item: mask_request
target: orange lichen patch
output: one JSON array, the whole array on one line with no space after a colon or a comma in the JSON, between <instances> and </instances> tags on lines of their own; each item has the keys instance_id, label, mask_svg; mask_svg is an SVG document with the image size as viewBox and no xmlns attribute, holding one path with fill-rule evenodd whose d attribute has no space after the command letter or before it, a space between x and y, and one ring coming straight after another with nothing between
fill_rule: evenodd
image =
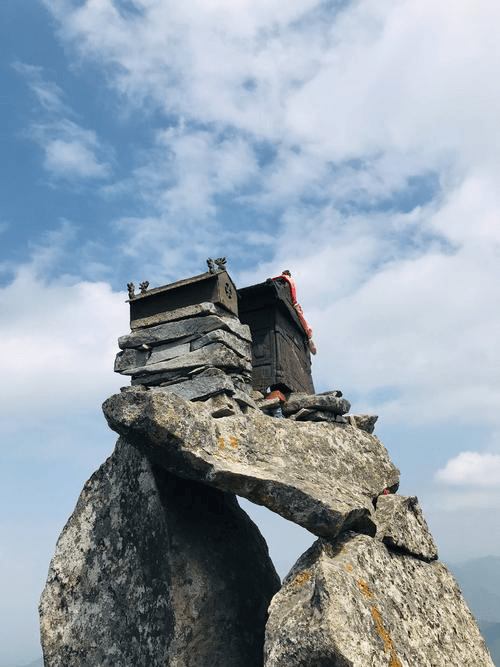
<instances>
[{"instance_id":1,"label":"orange lichen patch","mask_svg":"<svg viewBox=\"0 0 500 667\"><path fill-rule=\"evenodd\" d=\"M367 584L363 579L359 579L356 583L360 591L363 595L369 599L373 599L373 593L370 589Z\"/></svg>"},{"instance_id":2,"label":"orange lichen patch","mask_svg":"<svg viewBox=\"0 0 500 667\"><path fill-rule=\"evenodd\" d=\"M232 436L231 435L229 439L231 447L236 448L238 445L238 441L236 437Z\"/></svg>"},{"instance_id":3,"label":"orange lichen patch","mask_svg":"<svg viewBox=\"0 0 500 667\"><path fill-rule=\"evenodd\" d=\"M219 449L224 449L225 445L225 443L224 438L220 437L218 440L218 445Z\"/></svg>"},{"instance_id":4,"label":"orange lichen patch","mask_svg":"<svg viewBox=\"0 0 500 667\"><path fill-rule=\"evenodd\" d=\"M351 564L350 563L346 563L344 567L347 572L352 572L353 568Z\"/></svg>"},{"instance_id":5,"label":"orange lichen patch","mask_svg":"<svg viewBox=\"0 0 500 667\"><path fill-rule=\"evenodd\" d=\"M381 614L375 606L371 606L371 614L375 623L375 628L384 643L384 652L390 655L389 667L402 667L402 664L398 658L394 647L392 639L389 633L385 628Z\"/></svg>"},{"instance_id":6,"label":"orange lichen patch","mask_svg":"<svg viewBox=\"0 0 500 667\"><path fill-rule=\"evenodd\" d=\"M293 582L295 586L301 586L311 578L311 573L306 571L305 571L296 576L296 577Z\"/></svg>"}]
</instances>

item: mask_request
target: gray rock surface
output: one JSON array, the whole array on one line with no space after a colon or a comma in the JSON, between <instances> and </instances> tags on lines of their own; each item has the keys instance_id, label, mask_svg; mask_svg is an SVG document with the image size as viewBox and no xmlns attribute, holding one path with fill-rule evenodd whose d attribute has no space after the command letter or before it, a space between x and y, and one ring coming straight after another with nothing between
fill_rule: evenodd
<instances>
[{"instance_id":1,"label":"gray rock surface","mask_svg":"<svg viewBox=\"0 0 500 667\"><path fill-rule=\"evenodd\" d=\"M349 423L356 427L366 431L368 433L372 434L375 428L375 424L378 419L378 415L361 414L363 415L349 415L348 417Z\"/></svg>"},{"instance_id":2,"label":"gray rock surface","mask_svg":"<svg viewBox=\"0 0 500 667\"><path fill-rule=\"evenodd\" d=\"M331 412L335 415L342 415L347 413L350 409L350 403L346 399L335 395L336 392L325 394L315 394L293 393L283 405L283 414L288 415L298 412L303 409L311 409Z\"/></svg>"},{"instance_id":3,"label":"gray rock surface","mask_svg":"<svg viewBox=\"0 0 500 667\"><path fill-rule=\"evenodd\" d=\"M155 461L174 474L206 483L225 491L230 491L269 508L320 536L332 537L348 527L374 535L376 528L372 520L373 500L387 487L398 486L399 472L391 462L386 450L377 438L349 425L318 423L301 423L269 417L256 410L251 410L244 416L229 416L214 420L204 403L190 403L163 388L131 387L108 399L102 407L111 428L131 441Z\"/></svg>"},{"instance_id":4,"label":"gray rock surface","mask_svg":"<svg viewBox=\"0 0 500 667\"><path fill-rule=\"evenodd\" d=\"M133 348L138 348L145 344L153 346L169 341L175 341L179 339L192 340L212 331L218 329L229 331L243 340L250 342L251 336L249 327L240 323L236 317L226 314L226 316L214 315L207 315L196 317L190 317L159 325L137 330L118 339L120 349Z\"/></svg>"},{"instance_id":5,"label":"gray rock surface","mask_svg":"<svg viewBox=\"0 0 500 667\"><path fill-rule=\"evenodd\" d=\"M185 371L203 365L229 369L251 370L251 357L243 358L237 353L227 348L223 343L218 342L209 344L202 348L174 358L170 358L159 361L151 361L144 351L131 349L118 353L115 368L118 362L120 368L119 372L124 375L146 376L167 371Z\"/></svg>"},{"instance_id":6,"label":"gray rock surface","mask_svg":"<svg viewBox=\"0 0 500 667\"><path fill-rule=\"evenodd\" d=\"M376 536L394 550L401 550L422 559L430 561L438 558L437 547L429 530L421 508L416 497L408 497L391 494L380 496L377 500L375 519L377 526Z\"/></svg>"},{"instance_id":7,"label":"gray rock surface","mask_svg":"<svg viewBox=\"0 0 500 667\"><path fill-rule=\"evenodd\" d=\"M225 393L231 396L235 394L236 390L229 376L219 369L208 369L208 370L182 382L169 385L168 390L173 392L178 396L188 400L202 400L218 394Z\"/></svg>"},{"instance_id":8,"label":"gray rock surface","mask_svg":"<svg viewBox=\"0 0 500 667\"><path fill-rule=\"evenodd\" d=\"M445 566L438 562L427 563L407 555L391 553L381 541L364 535L347 532L334 541L319 540L301 557L285 580L282 588L272 601L266 632L264 667L494 667L483 639L455 581Z\"/></svg>"},{"instance_id":9,"label":"gray rock surface","mask_svg":"<svg viewBox=\"0 0 500 667\"><path fill-rule=\"evenodd\" d=\"M262 664L262 646L267 607L279 583L262 536L232 496L194 482L179 479L154 466L131 445L120 439L115 451L85 485L74 512L59 538L40 605L42 643L46 667L152 667L161 665L174 667L254 667Z\"/></svg>"},{"instance_id":10,"label":"gray rock surface","mask_svg":"<svg viewBox=\"0 0 500 667\"><path fill-rule=\"evenodd\" d=\"M222 329L218 329L210 332L193 341L191 344L191 350L194 351L203 348L212 343L218 342L223 343L226 347L235 352L240 356L246 359L250 359L252 354L250 343L241 339L233 334Z\"/></svg>"},{"instance_id":11,"label":"gray rock surface","mask_svg":"<svg viewBox=\"0 0 500 667\"><path fill-rule=\"evenodd\" d=\"M155 314L131 321L130 325L132 330L139 329L146 327L152 327L160 324L194 317L198 317L206 315L217 315L221 317L239 321L233 314L221 307L210 302L204 302L202 303L183 307Z\"/></svg>"}]
</instances>

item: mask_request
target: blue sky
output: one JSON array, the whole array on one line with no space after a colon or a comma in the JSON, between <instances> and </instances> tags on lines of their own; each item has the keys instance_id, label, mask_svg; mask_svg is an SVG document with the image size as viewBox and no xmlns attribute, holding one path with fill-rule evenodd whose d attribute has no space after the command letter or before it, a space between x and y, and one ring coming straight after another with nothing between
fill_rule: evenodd
<instances>
[{"instance_id":1,"label":"blue sky","mask_svg":"<svg viewBox=\"0 0 500 667\"><path fill-rule=\"evenodd\" d=\"M128 331L126 282L148 280L155 286L204 271L206 258L226 255L233 280L241 287L290 269L319 351L312 367L317 390L342 389L356 414L367 411L379 414L377 432L401 471L401 493L418 495L444 558L454 561L500 552L499 281L500 50L497 33L500 8L493 0L464 0L453 8L447 0L365 0L337 2L266 0L127 0L15 0L0 4L1 57L0 293L3 384L0 573L2 579L0 665L9 667L39 655L36 606L56 539L86 479L112 451L114 439L101 414L100 403L124 383L112 370L117 338ZM254 511L281 570L288 568L313 539L258 509Z\"/></svg>"}]
</instances>

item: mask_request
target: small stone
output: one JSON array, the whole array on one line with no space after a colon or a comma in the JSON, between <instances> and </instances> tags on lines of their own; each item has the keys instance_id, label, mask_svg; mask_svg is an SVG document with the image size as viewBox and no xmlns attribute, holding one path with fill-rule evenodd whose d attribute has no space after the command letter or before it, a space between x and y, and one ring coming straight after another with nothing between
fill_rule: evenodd
<instances>
[{"instance_id":1,"label":"small stone","mask_svg":"<svg viewBox=\"0 0 500 667\"><path fill-rule=\"evenodd\" d=\"M252 398L257 402L264 398L264 395L260 391L253 389L250 391Z\"/></svg>"},{"instance_id":2,"label":"small stone","mask_svg":"<svg viewBox=\"0 0 500 667\"><path fill-rule=\"evenodd\" d=\"M348 418L350 424L366 432L371 434L374 432L375 424L378 419L378 415L361 414L363 415L349 415Z\"/></svg>"},{"instance_id":3,"label":"small stone","mask_svg":"<svg viewBox=\"0 0 500 667\"><path fill-rule=\"evenodd\" d=\"M237 401L229 397L225 394L217 394L219 395L212 396L203 402L204 404L210 412L213 418L219 418L241 414L241 410Z\"/></svg>"},{"instance_id":4,"label":"small stone","mask_svg":"<svg viewBox=\"0 0 500 667\"><path fill-rule=\"evenodd\" d=\"M329 411L335 414L344 414L348 412L350 408L350 404L346 399L335 396L336 392L325 394L318 394L292 393L283 406L283 414L288 415L295 413L304 408L309 409Z\"/></svg>"},{"instance_id":5,"label":"small stone","mask_svg":"<svg viewBox=\"0 0 500 667\"><path fill-rule=\"evenodd\" d=\"M309 417L315 413L316 411L313 409L302 408L297 412L288 416L290 420L303 421L307 421Z\"/></svg>"},{"instance_id":6,"label":"small stone","mask_svg":"<svg viewBox=\"0 0 500 667\"><path fill-rule=\"evenodd\" d=\"M249 393L236 389L234 393L233 397L241 406L245 406L249 407L253 409L258 409L256 404Z\"/></svg>"},{"instance_id":7,"label":"small stone","mask_svg":"<svg viewBox=\"0 0 500 667\"><path fill-rule=\"evenodd\" d=\"M377 527L376 537L384 542L391 549L408 553L427 561L438 559L438 554L436 545L428 527L421 508L416 497L407 497L394 494L379 495L376 505L375 520Z\"/></svg>"}]
</instances>

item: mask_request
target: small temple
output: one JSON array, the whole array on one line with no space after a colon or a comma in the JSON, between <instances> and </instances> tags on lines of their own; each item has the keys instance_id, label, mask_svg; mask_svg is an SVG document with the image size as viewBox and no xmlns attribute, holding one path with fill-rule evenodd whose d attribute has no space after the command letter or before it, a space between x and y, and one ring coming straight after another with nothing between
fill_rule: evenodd
<instances>
[{"instance_id":1,"label":"small temple","mask_svg":"<svg viewBox=\"0 0 500 667\"><path fill-rule=\"evenodd\" d=\"M293 392L315 393L311 372L311 352L315 353L311 330L297 301L295 286L289 271L261 283L238 290L227 271L225 258L207 260L209 270L203 274L151 289L146 281L140 284L140 293L136 294L133 283L128 283L131 334L120 339L119 344L123 351L117 357L115 371L132 377L132 384L158 385L162 386L179 384L211 369L218 369L230 376L238 389L248 392L255 390L265 394L271 389L278 389L287 395Z\"/></svg>"}]
</instances>

